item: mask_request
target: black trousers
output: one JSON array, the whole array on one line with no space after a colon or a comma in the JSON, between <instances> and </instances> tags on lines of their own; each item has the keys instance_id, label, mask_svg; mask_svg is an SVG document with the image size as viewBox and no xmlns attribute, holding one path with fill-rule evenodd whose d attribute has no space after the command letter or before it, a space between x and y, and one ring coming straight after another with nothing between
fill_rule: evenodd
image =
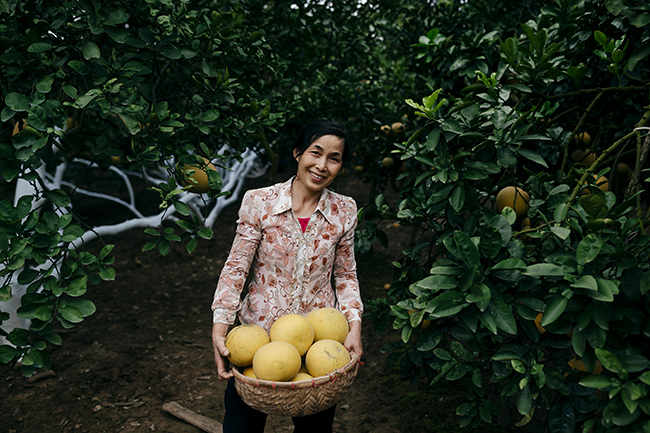
<instances>
[{"instance_id":1,"label":"black trousers","mask_svg":"<svg viewBox=\"0 0 650 433\"><path fill-rule=\"evenodd\" d=\"M223 433L263 433L267 415L248 406L241 398L235 388L234 377L228 381L225 396L225 414L223 422ZM326 410L310 416L296 417L292 418L295 428L293 433L332 433L332 429L336 405Z\"/></svg>"}]
</instances>

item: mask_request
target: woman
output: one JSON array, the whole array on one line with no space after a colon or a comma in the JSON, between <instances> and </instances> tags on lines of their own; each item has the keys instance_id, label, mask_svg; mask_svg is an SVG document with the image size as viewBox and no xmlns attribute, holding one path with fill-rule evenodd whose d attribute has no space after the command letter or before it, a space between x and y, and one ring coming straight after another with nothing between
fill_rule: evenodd
<instances>
[{"instance_id":1,"label":"woman","mask_svg":"<svg viewBox=\"0 0 650 433\"><path fill-rule=\"evenodd\" d=\"M293 149L293 156L297 163L297 173L286 182L247 192L242 199L235 239L216 288L213 304L213 346L219 379L229 380L225 398L226 411L223 428L224 433L263 432L267 415L248 407L238 395L225 358L230 353L223 342L236 317L243 324L258 324L268 331L276 319L290 313L305 314L317 308L338 307L348 319L350 331L343 345L360 359L363 353L361 338L361 316L363 309L356 272L354 253L354 232L357 222L357 208L353 199L327 190L351 155L352 142L346 129L332 121L319 120L312 123L304 128ZM335 406L315 415L293 418L296 433L332 432ZM253 273L246 297L239 301L252 262Z\"/></svg>"}]
</instances>

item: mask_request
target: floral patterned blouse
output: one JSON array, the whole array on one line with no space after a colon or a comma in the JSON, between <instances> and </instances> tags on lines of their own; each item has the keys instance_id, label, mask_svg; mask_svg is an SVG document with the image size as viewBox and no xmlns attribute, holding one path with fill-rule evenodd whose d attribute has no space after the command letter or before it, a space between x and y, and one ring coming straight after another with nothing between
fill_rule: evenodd
<instances>
[{"instance_id":1,"label":"floral patterned blouse","mask_svg":"<svg viewBox=\"0 0 650 433\"><path fill-rule=\"evenodd\" d=\"M238 311L240 323L261 325L267 332L277 318L290 313L305 314L314 309L326 307L335 307L342 311L349 321L360 320L363 309L357 277L354 250L354 232L357 222L357 207L353 199L324 189L317 206L304 233L292 208L291 192L292 178L286 182L246 192L240 208L236 234L229 256L221 273L212 305L214 323L233 324ZM247 294L241 302L240 297L253 262L253 273Z\"/></svg>"}]
</instances>

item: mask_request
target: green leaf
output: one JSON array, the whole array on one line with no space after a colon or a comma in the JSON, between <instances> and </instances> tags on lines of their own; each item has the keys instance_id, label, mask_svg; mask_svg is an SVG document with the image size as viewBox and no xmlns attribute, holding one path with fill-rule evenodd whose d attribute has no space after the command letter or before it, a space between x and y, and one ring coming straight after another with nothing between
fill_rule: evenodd
<instances>
[{"instance_id":1,"label":"green leaf","mask_svg":"<svg viewBox=\"0 0 650 433\"><path fill-rule=\"evenodd\" d=\"M576 417L575 412L571 404L568 400L561 400L554 404L549 413L548 424L550 433L574 433L575 431Z\"/></svg>"},{"instance_id":2,"label":"green leaf","mask_svg":"<svg viewBox=\"0 0 650 433\"><path fill-rule=\"evenodd\" d=\"M470 293L466 297L466 302L471 303L476 303L477 307L481 311L485 311L489 304L491 299L491 292L489 288L484 284L476 284L471 287Z\"/></svg>"},{"instance_id":3,"label":"green leaf","mask_svg":"<svg viewBox=\"0 0 650 433\"><path fill-rule=\"evenodd\" d=\"M448 237L443 241L448 250L455 256L463 261L467 267L474 267L480 265L480 256L477 248L468 235L461 231L455 231L452 237Z\"/></svg>"},{"instance_id":4,"label":"green leaf","mask_svg":"<svg viewBox=\"0 0 650 433\"><path fill-rule=\"evenodd\" d=\"M608 387L614 385L616 379L603 375L589 375L585 376L579 381L580 385L590 388L599 389L603 389Z\"/></svg>"},{"instance_id":5,"label":"green leaf","mask_svg":"<svg viewBox=\"0 0 650 433\"><path fill-rule=\"evenodd\" d=\"M213 233L213 231L209 228L203 228L196 233L203 239L209 240L212 239Z\"/></svg>"},{"instance_id":6,"label":"green leaf","mask_svg":"<svg viewBox=\"0 0 650 433\"><path fill-rule=\"evenodd\" d=\"M541 323L541 326L544 327L552 323L559 318L561 314L565 311L568 301L564 296L555 296L551 302L548 305L544 312Z\"/></svg>"},{"instance_id":7,"label":"green leaf","mask_svg":"<svg viewBox=\"0 0 650 433\"><path fill-rule=\"evenodd\" d=\"M531 150L525 149L520 149L519 148L518 153L528 159L546 168L548 168L548 166L545 160L537 153Z\"/></svg>"},{"instance_id":8,"label":"green leaf","mask_svg":"<svg viewBox=\"0 0 650 433\"><path fill-rule=\"evenodd\" d=\"M591 298L602 301L607 302L614 302L614 295L618 293L618 288L613 282L599 278L596 280L598 284L598 292L590 291L587 293Z\"/></svg>"},{"instance_id":9,"label":"green leaf","mask_svg":"<svg viewBox=\"0 0 650 433\"><path fill-rule=\"evenodd\" d=\"M18 355L18 351L13 347L8 345L4 345L0 346L0 363L4 364L8 364L10 362Z\"/></svg>"},{"instance_id":10,"label":"green leaf","mask_svg":"<svg viewBox=\"0 0 650 433\"><path fill-rule=\"evenodd\" d=\"M69 305L62 305L58 308L62 318L72 323L80 323L83 319L83 315L76 307Z\"/></svg>"},{"instance_id":11,"label":"green leaf","mask_svg":"<svg viewBox=\"0 0 650 433\"><path fill-rule=\"evenodd\" d=\"M614 354L606 350L600 348L596 348L595 353L598 359L602 364L604 368L615 373L619 373L624 372L623 365L618 357Z\"/></svg>"},{"instance_id":12,"label":"green leaf","mask_svg":"<svg viewBox=\"0 0 650 433\"><path fill-rule=\"evenodd\" d=\"M129 134L134 135L141 131L141 126L139 122L135 118L128 114L120 113L118 115L128 130Z\"/></svg>"},{"instance_id":13,"label":"green leaf","mask_svg":"<svg viewBox=\"0 0 650 433\"><path fill-rule=\"evenodd\" d=\"M510 258L501 261L494 265L490 270L521 270L526 269L526 263L522 260L518 258Z\"/></svg>"},{"instance_id":14,"label":"green leaf","mask_svg":"<svg viewBox=\"0 0 650 433\"><path fill-rule=\"evenodd\" d=\"M586 348L586 335L587 333L585 329L580 329L579 327L575 327L573 331L571 339L572 341L572 346L574 350L578 356L583 356L585 352Z\"/></svg>"},{"instance_id":15,"label":"green leaf","mask_svg":"<svg viewBox=\"0 0 650 433\"><path fill-rule=\"evenodd\" d=\"M105 245L102 249L99 255L99 259L102 260L109 256L109 255L115 246L116 245L110 244L109 245Z\"/></svg>"},{"instance_id":16,"label":"green leaf","mask_svg":"<svg viewBox=\"0 0 650 433\"><path fill-rule=\"evenodd\" d=\"M603 419L615 425L624 427L630 425L640 417L642 413L640 410L635 410L632 414L621 399L613 399L608 403L603 412Z\"/></svg>"},{"instance_id":17,"label":"green leaf","mask_svg":"<svg viewBox=\"0 0 650 433\"><path fill-rule=\"evenodd\" d=\"M74 307L81 313L83 317L87 317L95 313L96 309L95 305L90 300L86 299L77 298L69 301L69 305Z\"/></svg>"},{"instance_id":18,"label":"green leaf","mask_svg":"<svg viewBox=\"0 0 650 433\"><path fill-rule=\"evenodd\" d=\"M117 8L111 10L106 16L104 21L104 25L109 26L115 26L119 24L125 23L129 19L129 15L124 8Z\"/></svg>"},{"instance_id":19,"label":"green leaf","mask_svg":"<svg viewBox=\"0 0 650 433\"><path fill-rule=\"evenodd\" d=\"M44 322L46 322L50 320L53 314L53 310L52 306L48 305L44 305L40 307L34 312L34 318L35 318Z\"/></svg>"},{"instance_id":20,"label":"green leaf","mask_svg":"<svg viewBox=\"0 0 650 433\"><path fill-rule=\"evenodd\" d=\"M39 275L39 271L31 269L25 269L19 274L17 282L21 285L27 285L33 282Z\"/></svg>"},{"instance_id":21,"label":"green leaf","mask_svg":"<svg viewBox=\"0 0 650 433\"><path fill-rule=\"evenodd\" d=\"M570 236L571 232L569 228L554 226L551 227L551 232L556 235L559 239L565 240Z\"/></svg>"},{"instance_id":22,"label":"green leaf","mask_svg":"<svg viewBox=\"0 0 650 433\"><path fill-rule=\"evenodd\" d=\"M68 225L64 230L61 240L65 242L72 242L85 234L85 230L77 223Z\"/></svg>"},{"instance_id":23,"label":"green leaf","mask_svg":"<svg viewBox=\"0 0 650 433\"><path fill-rule=\"evenodd\" d=\"M478 315L479 319L484 326L491 332L496 335L497 333L497 328L496 321L493 315L491 314L487 311L481 311Z\"/></svg>"},{"instance_id":24,"label":"green leaf","mask_svg":"<svg viewBox=\"0 0 650 433\"><path fill-rule=\"evenodd\" d=\"M465 203L465 190L463 184L458 184L453 190L451 195L449 201L453 209L457 212L461 211Z\"/></svg>"},{"instance_id":25,"label":"green leaf","mask_svg":"<svg viewBox=\"0 0 650 433\"><path fill-rule=\"evenodd\" d=\"M27 51L33 53L42 53L48 51L52 49L52 45L48 43L40 42L39 42L31 44L28 48Z\"/></svg>"},{"instance_id":26,"label":"green leaf","mask_svg":"<svg viewBox=\"0 0 650 433\"><path fill-rule=\"evenodd\" d=\"M75 297L80 296L86 293L87 289L87 278L88 277L84 276L71 280L68 286L64 288L64 292L71 296Z\"/></svg>"},{"instance_id":27,"label":"green leaf","mask_svg":"<svg viewBox=\"0 0 650 433\"><path fill-rule=\"evenodd\" d=\"M571 287L580 288L591 290L598 291L598 284L596 280L593 276L589 275L583 275L580 279L571 285Z\"/></svg>"},{"instance_id":28,"label":"green leaf","mask_svg":"<svg viewBox=\"0 0 650 433\"><path fill-rule=\"evenodd\" d=\"M44 77L36 84L36 90L41 93L46 94L50 92L54 81L54 77L52 75L48 75Z\"/></svg>"},{"instance_id":29,"label":"green leaf","mask_svg":"<svg viewBox=\"0 0 650 433\"><path fill-rule=\"evenodd\" d=\"M501 248L502 240L501 235L498 230L492 227L488 227L482 231L480 238L479 247L480 252L485 258L490 259L494 259L498 254Z\"/></svg>"},{"instance_id":30,"label":"green leaf","mask_svg":"<svg viewBox=\"0 0 650 433\"><path fill-rule=\"evenodd\" d=\"M498 299L493 298L488 307L488 311L494 316L497 327L507 333L513 335L517 335L517 324L513 314L509 306L502 301Z\"/></svg>"},{"instance_id":31,"label":"green leaf","mask_svg":"<svg viewBox=\"0 0 650 433\"><path fill-rule=\"evenodd\" d=\"M181 58L182 56L181 51L176 47L172 45L168 45L170 46L164 46L161 50L161 54L166 57L172 59L176 60Z\"/></svg>"},{"instance_id":32,"label":"green leaf","mask_svg":"<svg viewBox=\"0 0 650 433\"><path fill-rule=\"evenodd\" d=\"M516 402L518 411L521 415L525 415L529 413L532 407L532 398L530 394L530 386L526 385L523 389L520 390L517 396Z\"/></svg>"},{"instance_id":33,"label":"green leaf","mask_svg":"<svg viewBox=\"0 0 650 433\"><path fill-rule=\"evenodd\" d=\"M555 277L564 275L564 267L556 265L547 263L540 263L538 264L529 265L523 272L523 274L534 277Z\"/></svg>"},{"instance_id":34,"label":"green leaf","mask_svg":"<svg viewBox=\"0 0 650 433\"><path fill-rule=\"evenodd\" d=\"M101 57L101 53L99 48L94 42L88 41L84 44L83 49L83 55L86 60L95 59L97 59Z\"/></svg>"},{"instance_id":35,"label":"green leaf","mask_svg":"<svg viewBox=\"0 0 650 433\"><path fill-rule=\"evenodd\" d=\"M8 94L5 98L5 104L11 109L16 112L25 111L29 110L31 102L30 98L24 95L17 93L13 92Z\"/></svg>"},{"instance_id":36,"label":"green leaf","mask_svg":"<svg viewBox=\"0 0 650 433\"><path fill-rule=\"evenodd\" d=\"M49 190L44 193L47 198L55 205L61 208L63 208L69 205L70 201L67 195L63 190L59 189L52 189L54 190Z\"/></svg>"},{"instance_id":37,"label":"green leaf","mask_svg":"<svg viewBox=\"0 0 650 433\"><path fill-rule=\"evenodd\" d=\"M454 278L448 276L442 275L433 275L421 280L416 283L417 286L425 289L434 290L447 290L456 288L458 284Z\"/></svg>"},{"instance_id":38,"label":"green leaf","mask_svg":"<svg viewBox=\"0 0 650 433\"><path fill-rule=\"evenodd\" d=\"M110 267L105 266L100 269L99 274L100 278L105 281L114 281L116 276L116 270Z\"/></svg>"},{"instance_id":39,"label":"green leaf","mask_svg":"<svg viewBox=\"0 0 650 433\"><path fill-rule=\"evenodd\" d=\"M591 194L581 196L578 201L580 205L585 211L588 215L594 218L599 218L602 212L607 210L606 200L603 192L598 188L594 188Z\"/></svg>"},{"instance_id":40,"label":"green leaf","mask_svg":"<svg viewBox=\"0 0 650 433\"><path fill-rule=\"evenodd\" d=\"M641 355L627 355L620 359L624 370L630 373L635 373L643 371L647 369L650 365L650 361L645 357Z\"/></svg>"},{"instance_id":41,"label":"green leaf","mask_svg":"<svg viewBox=\"0 0 650 433\"><path fill-rule=\"evenodd\" d=\"M640 46L633 51L630 55L630 59L628 63L627 68L629 71L633 71L638 63L650 55L650 43L645 43Z\"/></svg>"},{"instance_id":42,"label":"green leaf","mask_svg":"<svg viewBox=\"0 0 650 433\"><path fill-rule=\"evenodd\" d=\"M504 216L499 214L494 216L489 223L489 227L495 228L500 234L502 239L502 247L505 247L510 241L512 233L512 228L509 222Z\"/></svg>"},{"instance_id":43,"label":"green leaf","mask_svg":"<svg viewBox=\"0 0 650 433\"><path fill-rule=\"evenodd\" d=\"M184 216L189 216L191 212L189 206L183 202L176 200L173 201L173 206L176 211L180 214Z\"/></svg>"},{"instance_id":44,"label":"green leaf","mask_svg":"<svg viewBox=\"0 0 650 433\"><path fill-rule=\"evenodd\" d=\"M601 237L593 233L589 233L585 238L583 238L580 242L577 249L577 258L578 264L583 265L592 261L597 257L601 250L603 245L603 241Z\"/></svg>"}]
</instances>

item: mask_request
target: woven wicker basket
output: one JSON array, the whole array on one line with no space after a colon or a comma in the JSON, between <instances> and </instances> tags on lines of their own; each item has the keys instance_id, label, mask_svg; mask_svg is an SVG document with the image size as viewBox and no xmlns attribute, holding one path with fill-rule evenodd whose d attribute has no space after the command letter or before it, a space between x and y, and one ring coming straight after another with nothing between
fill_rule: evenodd
<instances>
[{"instance_id":1,"label":"woven wicker basket","mask_svg":"<svg viewBox=\"0 0 650 433\"><path fill-rule=\"evenodd\" d=\"M355 379L357 359L353 354L351 361L342 368L336 370L328 375L306 380L293 382L279 382L260 380L245 376L236 368L232 369L235 379L235 385L239 394L246 404L261 412L273 415L283 415L295 417L311 415L329 408L336 404L345 394Z\"/></svg>"}]
</instances>

